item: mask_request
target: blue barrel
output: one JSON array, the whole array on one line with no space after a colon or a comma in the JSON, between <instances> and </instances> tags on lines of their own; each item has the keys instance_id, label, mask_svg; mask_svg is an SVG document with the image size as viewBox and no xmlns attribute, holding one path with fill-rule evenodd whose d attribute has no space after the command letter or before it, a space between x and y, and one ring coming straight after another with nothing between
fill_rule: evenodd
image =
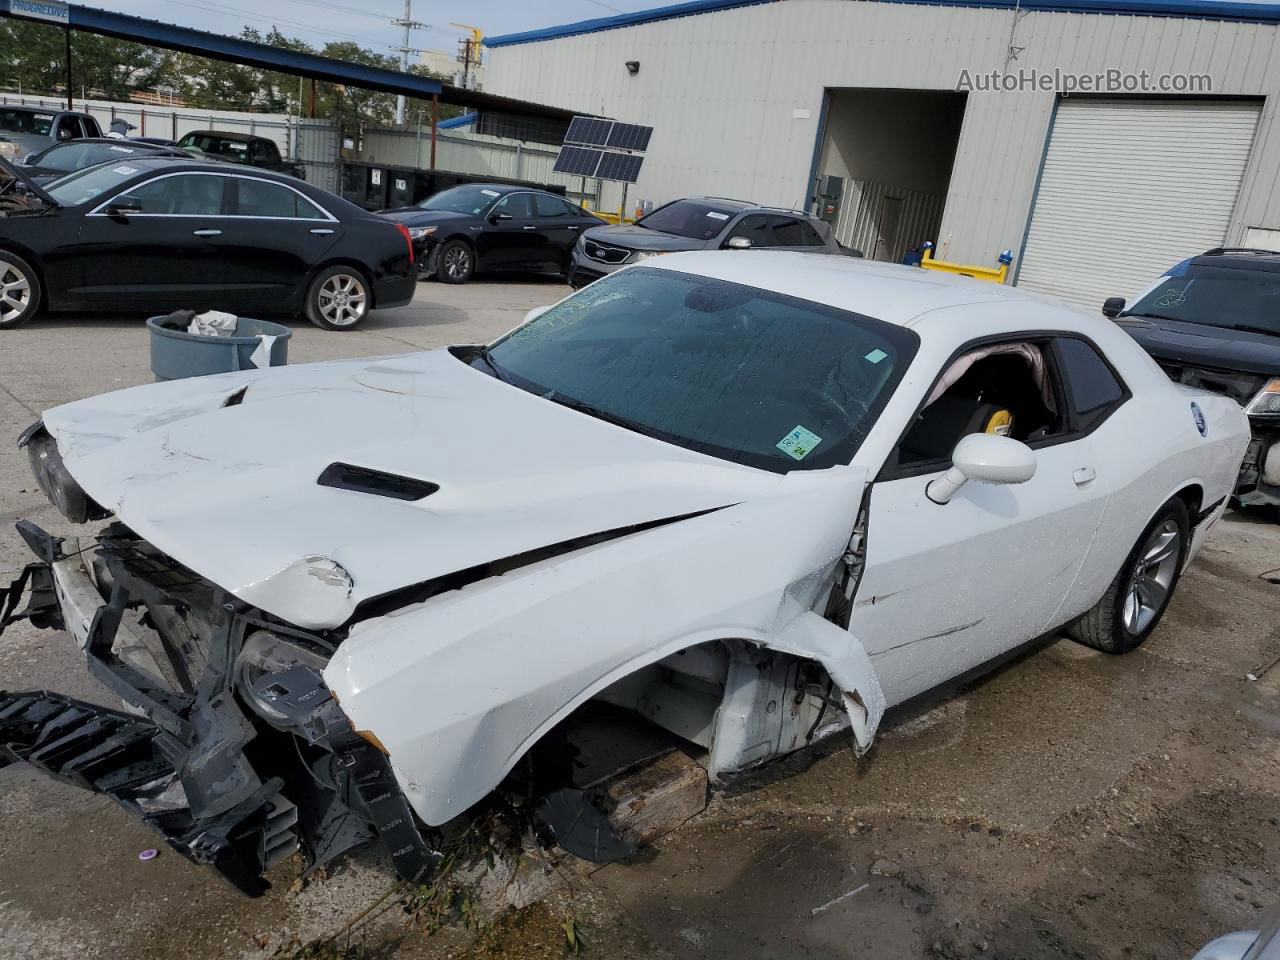
<instances>
[{"instance_id":1,"label":"blue barrel","mask_svg":"<svg viewBox=\"0 0 1280 960\"><path fill-rule=\"evenodd\" d=\"M150 332L151 368L157 382L236 371L257 369L251 357L260 344L259 335L277 337L270 349L270 366L281 366L287 363L288 343L293 331L285 325L249 318L238 318L234 336L218 337L187 334L184 323L182 330L162 325L169 317L153 317L146 321Z\"/></svg>"}]
</instances>

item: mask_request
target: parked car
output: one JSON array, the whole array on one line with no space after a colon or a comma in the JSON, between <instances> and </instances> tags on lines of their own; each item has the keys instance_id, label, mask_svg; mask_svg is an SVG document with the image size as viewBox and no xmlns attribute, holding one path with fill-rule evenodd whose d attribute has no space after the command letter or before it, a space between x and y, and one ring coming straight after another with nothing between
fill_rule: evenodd
<instances>
[{"instance_id":1,"label":"parked car","mask_svg":"<svg viewBox=\"0 0 1280 960\"><path fill-rule=\"evenodd\" d=\"M631 224L600 226L585 232L574 249L568 280L577 289L627 264L640 262L654 256L679 251L725 249L767 249L862 256L861 252L842 247L835 240L827 223L804 213L719 198L690 198L670 202Z\"/></svg>"},{"instance_id":2,"label":"parked car","mask_svg":"<svg viewBox=\"0 0 1280 960\"><path fill-rule=\"evenodd\" d=\"M560 757L541 770L537 751L588 700L631 711L695 746L714 783L849 727L857 754L869 750L884 710L1059 628L1109 654L1133 650L1155 631L1184 570L1225 508L1249 434L1243 413L1228 397L1175 386L1113 323L1009 288L847 258L764 252L752 256L683 253L622 270L546 309L491 344L242 372L136 387L50 409L22 437L39 484L70 522L115 518L83 541L18 523L36 558L0 598L38 626L66 628L86 655L91 672L147 716L119 713L41 690L0 696L0 750L140 810L170 844L258 893L261 868L300 847L312 866L376 835L403 876L420 880L434 863L432 831L500 788L541 813L560 844L587 857L610 855L565 826L591 818L593 839L609 828L587 795L556 789ZM75 748L43 750L55 736Z\"/></svg>"},{"instance_id":3,"label":"parked car","mask_svg":"<svg viewBox=\"0 0 1280 960\"><path fill-rule=\"evenodd\" d=\"M102 137L102 132L96 120L87 113L5 104L0 106L0 157L12 160L43 149L55 143L77 139Z\"/></svg>"},{"instance_id":4,"label":"parked car","mask_svg":"<svg viewBox=\"0 0 1280 960\"><path fill-rule=\"evenodd\" d=\"M55 144L37 152L28 154L20 161L24 172L37 183L47 183L66 174L95 164L146 156L176 156L188 158L188 154L175 148L135 141L106 138L85 138L75 141Z\"/></svg>"},{"instance_id":5,"label":"parked car","mask_svg":"<svg viewBox=\"0 0 1280 960\"><path fill-rule=\"evenodd\" d=\"M12 200L0 221L0 328L18 326L43 306L52 311L167 313L178 308L219 309L240 313L300 313L327 329L351 329L364 320L370 310L401 305L411 300L416 280L408 231L294 178L183 157L139 156L74 172L41 187L26 178L21 169L4 164L11 176L25 181L26 195Z\"/></svg>"},{"instance_id":6,"label":"parked car","mask_svg":"<svg viewBox=\"0 0 1280 960\"><path fill-rule=\"evenodd\" d=\"M447 283L464 283L480 271L551 271L565 276L571 251L582 231L606 222L577 205L549 192L514 185L477 183L457 186L435 194L415 205L384 210L381 214L408 227L413 237L421 272Z\"/></svg>"},{"instance_id":7,"label":"parked car","mask_svg":"<svg viewBox=\"0 0 1280 960\"><path fill-rule=\"evenodd\" d=\"M298 179L305 179L305 167L303 163L282 158L277 144L271 139L246 134L207 130L188 132L177 141L178 147L201 159L217 159L290 175Z\"/></svg>"},{"instance_id":8,"label":"parked car","mask_svg":"<svg viewBox=\"0 0 1280 960\"><path fill-rule=\"evenodd\" d=\"M1252 428L1252 437L1234 493L1243 504L1280 506L1280 252L1218 248L1179 263L1128 306L1119 297L1108 299L1102 310L1149 352L1174 381L1229 396L1244 408Z\"/></svg>"}]
</instances>

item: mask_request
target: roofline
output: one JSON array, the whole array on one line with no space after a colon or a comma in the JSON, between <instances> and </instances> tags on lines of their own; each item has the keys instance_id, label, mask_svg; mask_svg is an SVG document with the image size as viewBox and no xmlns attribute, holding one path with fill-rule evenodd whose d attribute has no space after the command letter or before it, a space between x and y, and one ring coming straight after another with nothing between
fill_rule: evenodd
<instances>
[{"instance_id":1,"label":"roofline","mask_svg":"<svg viewBox=\"0 0 1280 960\"><path fill-rule=\"evenodd\" d=\"M1003 9L1019 9L1037 12L1064 12L1121 15L1137 15L1263 23L1280 23L1280 4L1241 2L1237 0L1020 0L877 0L870 2L878 2ZM580 21L533 30L485 38L484 46L499 47L579 35L765 3L782 0L689 0L682 3L642 11Z\"/></svg>"},{"instance_id":2,"label":"roofline","mask_svg":"<svg viewBox=\"0 0 1280 960\"><path fill-rule=\"evenodd\" d=\"M322 80L428 99L445 91L445 85L429 78L271 46L224 35L67 2L66 25L74 29L261 68L312 77ZM10 0L0 0L0 14L46 24L52 21L12 10Z\"/></svg>"}]
</instances>

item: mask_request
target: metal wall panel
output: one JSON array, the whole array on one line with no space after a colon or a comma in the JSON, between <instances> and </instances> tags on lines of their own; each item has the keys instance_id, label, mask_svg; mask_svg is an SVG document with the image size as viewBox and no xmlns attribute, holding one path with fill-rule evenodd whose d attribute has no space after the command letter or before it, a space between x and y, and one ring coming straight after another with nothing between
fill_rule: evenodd
<instances>
[{"instance_id":1,"label":"metal wall panel","mask_svg":"<svg viewBox=\"0 0 1280 960\"><path fill-rule=\"evenodd\" d=\"M1086 307L1098 308L1109 295L1132 297L1173 264L1224 242L1253 142L1260 106L1257 102L1192 100L1183 102L1078 99L1061 103L1056 115L1017 281L1019 285Z\"/></svg>"},{"instance_id":2,"label":"metal wall panel","mask_svg":"<svg viewBox=\"0 0 1280 960\"><path fill-rule=\"evenodd\" d=\"M1204 72L1213 75L1213 94L1268 97L1227 240L1239 243L1246 227L1280 226L1280 132L1275 131L1275 104L1280 98L1280 29L1275 25L1127 15L1035 12L851 0L783 0L777 2L491 49L486 74L489 91L656 127L644 169L629 197L659 202L698 192L793 206L806 194L825 88L866 87L955 90L962 68L976 74L1005 69L1010 35L1020 51L1010 70ZM1053 92L970 93L939 237L939 258L992 264L1001 248L1020 250L1056 97ZM627 60L640 61L636 76L624 68Z\"/></svg>"}]
</instances>

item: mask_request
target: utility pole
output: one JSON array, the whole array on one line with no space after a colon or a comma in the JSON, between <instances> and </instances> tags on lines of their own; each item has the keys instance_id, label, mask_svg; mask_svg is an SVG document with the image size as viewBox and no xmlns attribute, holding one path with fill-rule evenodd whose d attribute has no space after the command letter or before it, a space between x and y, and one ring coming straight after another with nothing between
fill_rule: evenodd
<instances>
[{"instance_id":1,"label":"utility pole","mask_svg":"<svg viewBox=\"0 0 1280 960\"><path fill-rule=\"evenodd\" d=\"M416 29L424 29L429 25L412 19L411 0L405 0L403 17L392 21L392 25L403 27L403 36L402 45L396 49L400 54L400 68L402 73L408 73L408 58L411 53L420 54L421 50L410 46L410 31ZM397 101L395 122L399 125L405 124L406 98L402 95L397 95Z\"/></svg>"},{"instance_id":2,"label":"utility pole","mask_svg":"<svg viewBox=\"0 0 1280 960\"><path fill-rule=\"evenodd\" d=\"M465 30L470 35L459 42L459 54L456 60L463 65L461 86L465 89L471 89L477 86L477 74L482 61L483 32L480 28L465 24L451 22L451 26Z\"/></svg>"}]
</instances>

